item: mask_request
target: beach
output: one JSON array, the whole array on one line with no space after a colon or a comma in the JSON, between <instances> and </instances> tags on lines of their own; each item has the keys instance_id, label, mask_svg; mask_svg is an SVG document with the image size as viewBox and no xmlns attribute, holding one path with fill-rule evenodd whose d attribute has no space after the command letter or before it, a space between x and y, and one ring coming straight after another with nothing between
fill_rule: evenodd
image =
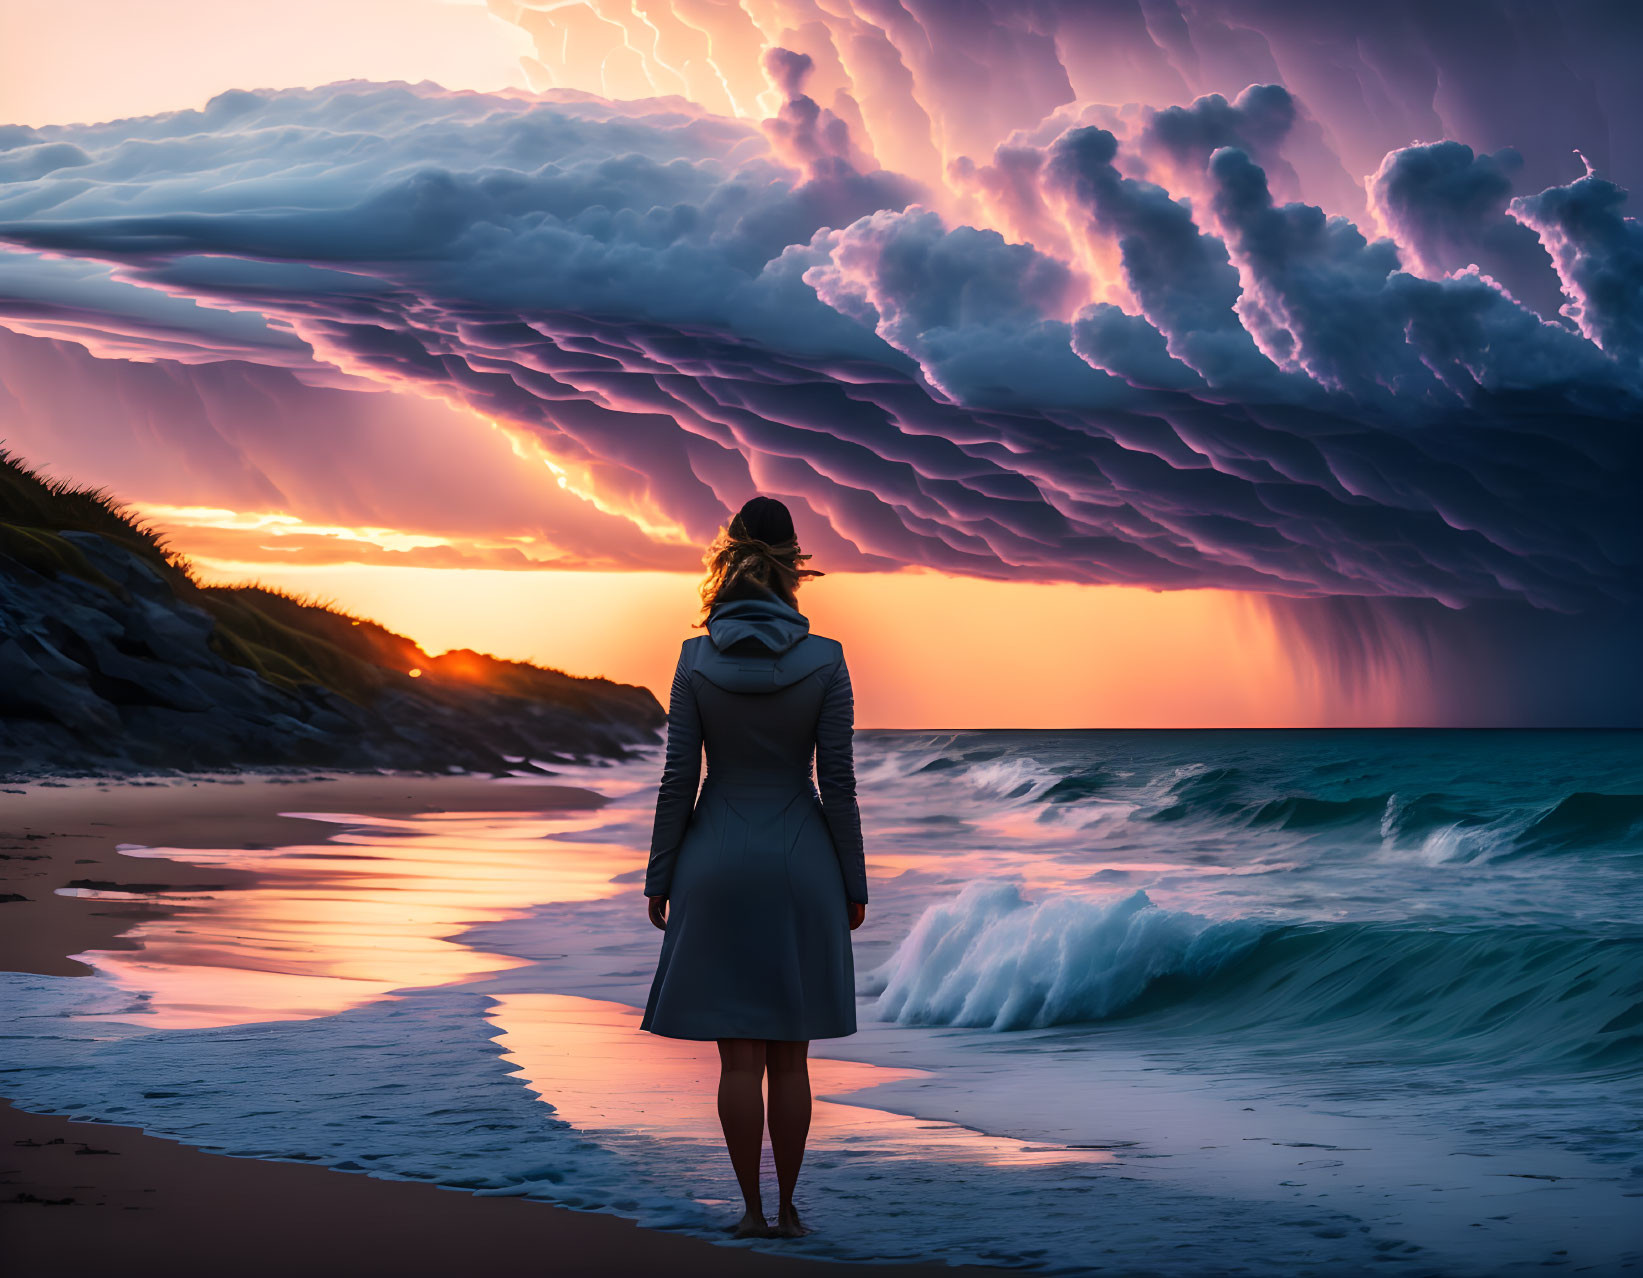
<instances>
[{"instance_id":1,"label":"beach","mask_svg":"<svg viewBox=\"0 0 1643 1278\"><path fill-rule=\"evenodd\" d=\"M498 1240L512 1266L552 1262L559 1272L621 1272L649 1264L967 1267L1073 1274L1412 1275L1479 1278L1558 1267L1607 1276L1643 1267L1635 1113L1639 1097L1636 896L1643 788L1633 733L862 732L855 741L872 899L854 944L859 1032L811 1044L814 1121L797 1201L814 1233L802 1239L719 1243L739 1209L714 1107L715 1047L646 1034L637 1027L660 941L640 897L655 798L656 758L557 766L552 777L267 774L8 786L1 844L8 969L0 972L12 1141L0 1206L8 1246L81 1259L88 1232L138 1246L130 1221L200 1203L246 1238L285 1231L301 1254L343 1254L323 1238L330 1218L378 1269L338 1262L337 1273L459 1272ZM222 1268L218 1227L155 1227L170 1273Z\"/></svg>"},{"instance_id":2,"label":"beach","mask_svg":"<svg viewBox=\"0 0 1643 1278\"><path fill-rule=\"evenodd\" d=\"M242 1274L454 1275L481 1265L569 1274L622 1274L652 1270L701 1275L836 1273L839 1267L645 1229L612 1215L283 1162L209 1153L127 1126L30 1112L0 1103L0 1269L17 1278L50 1278L96 1272L175 1275ZM26 897L0 903L0 970L77 977L92 969L68 956L92 950L136 952L140 943L120 939L132 927L166 918L179 907L154 895L243 890L256 880L254 873L119 853L115 844L224 849L281 845L325 836L321 823L278 815L293 809L351 812L385 818L428 812L576 810L604 801L584 788L438 775L252 774L31 783L0 788L0 894ZM96 883L89 891L130 892L150 899L111 901L57 894L72 883ZM874 1266L873 1274L951 1272L946 1266Z\"/></svg>"},{"instance_id":3,"label":"beach","mask_svg":"<svg viewBox=\"0 0 1643 1278\"><path fill-rule=\"evenodd\" d=\"M347 1174L293 1164L208 1154L125 1127L37 1115L0 1103L0 1139L5 1171L0 1188L0 1263L15 1278L75 1278L88 1273L165 1274L183 1278L231 1273L249 1278L281 1278L294 1272L322 1275L403 1275L407 1278L447 1278L483 1265L566 1274L800 1275L838 1273L838 1266L770 1255L647 1230L613 1216ZM938 1266L874 1266L870 1273L935 1275L954 1271Z\"/></svg>"}]
</instances>

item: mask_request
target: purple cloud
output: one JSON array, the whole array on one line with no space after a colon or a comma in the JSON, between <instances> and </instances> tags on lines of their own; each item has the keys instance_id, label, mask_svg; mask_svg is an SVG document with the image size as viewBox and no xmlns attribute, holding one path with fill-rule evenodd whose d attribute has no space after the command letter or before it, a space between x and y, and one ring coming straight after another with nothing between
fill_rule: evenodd
<instances>
[{"instance_id":1,"label":"purple cloud","mask_svg":"<svg viewBox=\"0 0 1643 1278\"><path fill-rule=\"evenodd\" d=\"M1615 187L1588 178L1509 207L1549 248L1582 330L1546 322L1476 272L1429 279L1405 269L1405 250L1311 204L1275 201L1265 171L1247 151L1223 145L1204 158L1205 207L1122 172L1123 145L1111 131L1082 125L1040 144L1018 142L1015 189L1040 218L1060 218L1067 242L1110 253L1139 315L1109 303L1089 306L1084 265L910 203L917 189L896 174L859 172L845 152L800 169L773 154L765 132L670 100L617 105L566 93L543 101L353 83L317 89L223 95L198 112L20 133L13 147L74 146L86 159L0 188L0 322L94 325L98 312L149 357L232 359L421 392L530 429L615 503L653 512L703 540L752 487L780 493L809 513L816 555L838 569L918 565L986 577L1248 590L1301 599L1422 600L1422 608L1627 609L1639 606L1640 535L1624 497L1643 473L1637 437L1636 234ZM797 56L772 65L791 96L806 72ZM65 260L80 272L57 293L47 262ZM1444 201L1399 195L1410 219Z\"/></svg>"}]
</instances>

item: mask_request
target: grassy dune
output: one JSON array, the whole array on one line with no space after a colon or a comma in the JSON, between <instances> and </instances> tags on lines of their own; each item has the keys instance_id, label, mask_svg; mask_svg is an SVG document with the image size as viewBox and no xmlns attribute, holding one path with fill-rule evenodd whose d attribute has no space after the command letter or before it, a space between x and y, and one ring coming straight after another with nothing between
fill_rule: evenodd
<instances>
[{"instance_id":1,"label":"grassy dune","mask_svg":"<svg viewBox=\"0 0 1643 1278\"><path fill-rule=\"evenodd\" d=\"M535 664L504 660L466 649L433 656L407 637L322 601L258 584L230 586L202 585L188 560L105 491L47 477L0 448L0 574L26 578L74 578L108 595L110 608L132 603L129 583L116 580L92 561L85 539L64 534L94 534L139 560L157 576L176 603L202 609L214 622L207 640L211 653L274 686L303 696L322 689L362 708L377 705L388 690L435 701L446 709L462 706L481 693L569 713L656 727L663 712L647 690L598 678L581 678Z\"/></svg>"}]
</instances>

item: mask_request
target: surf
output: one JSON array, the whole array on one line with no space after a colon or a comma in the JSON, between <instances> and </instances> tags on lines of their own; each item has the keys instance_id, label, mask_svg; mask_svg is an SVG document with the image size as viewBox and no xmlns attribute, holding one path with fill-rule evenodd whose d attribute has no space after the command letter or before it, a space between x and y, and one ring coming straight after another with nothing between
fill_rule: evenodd
<instances>
[{"instance_id":1,"label":"surf","mask_svg":"<svg viewBox=\"0 0 1643 1278\"><path fill-rule=\"evenodd\" d=\"M1157 906L1143 889L1105 900L1063 893L1029 901L1012 881L977 881L926 909L886 962L864 974L857 991L870 999L869 1016L903 1024L984 1028L1002 1032L1058 1026L1132 1026L1170 1035L1229 1036L1270 1049L1282 1043L1300 1051L1394 1050L1429 1061L1477 1061L1500 1067L1585 1071L1635 1067L1643 1061L1643 937L1593 935L1577 928L1510 924L1220 919Z\"/></svg>"}]
</instances>

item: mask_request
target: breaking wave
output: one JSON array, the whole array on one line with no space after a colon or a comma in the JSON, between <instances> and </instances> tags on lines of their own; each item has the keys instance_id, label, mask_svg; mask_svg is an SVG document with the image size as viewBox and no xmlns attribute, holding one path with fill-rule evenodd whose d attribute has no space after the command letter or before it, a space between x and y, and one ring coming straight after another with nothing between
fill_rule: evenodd
<instances>
[{"instance_id":1,"label":"breaking wave","mask_svg":"<svg viewBox=\"0 0 1643 1278\"><path fill-rule=\"evenodd\" d=\"M1576 929L1534 925L1424 926L1407 922L1287 922L1251 919L1218 920L1156 906L1142 890L1112 901L1065 894L1029 902L1012 881L973 881L950 899L928 907L889 960L864 977L861 993L877 996L869 1014L906 1024L964 1026L1008 1030L1121 1020L1169 1031L1232 1035L1273 1051L1294 1040L1343 1052L1404 1053L1412 1059L1469 1059L1496 1066L1587 1070L1632 1067L1643 1061L1643 938L1598 936Z\"/></svg>"}]
</instances>

